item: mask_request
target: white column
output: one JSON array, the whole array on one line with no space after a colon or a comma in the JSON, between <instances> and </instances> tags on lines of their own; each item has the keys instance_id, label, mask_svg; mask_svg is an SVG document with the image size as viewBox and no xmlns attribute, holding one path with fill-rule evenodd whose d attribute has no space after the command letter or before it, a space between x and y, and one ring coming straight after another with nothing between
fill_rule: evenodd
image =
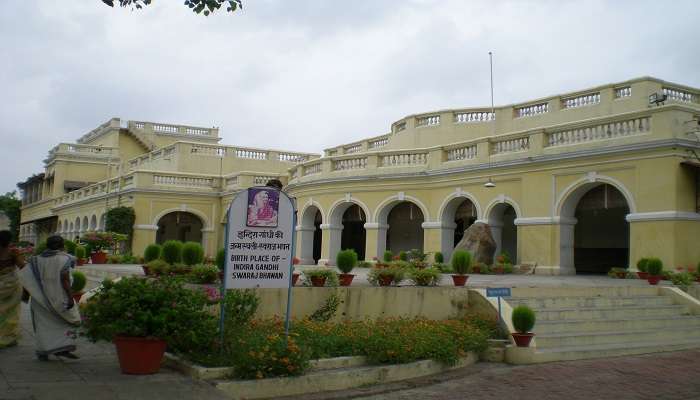
<instances>
[{"instance_id":1,"label":"white column","mask_svg":"<svg viewBox=\"0 0 700 400\"><path fill-rule=\"evenodd\" d=\"M320 224L320 228L325 232L327 230L328 234L323 236L329 238L327 246L328 246L328 258L319 260L319 265L335 265L336 254L340 251L342 236L343 225Z\"/></svg>"},{"instance_id":2,"label":"white column","mask_svg":"<svg viewBox=\"0 0 700 400\"><path fill-rule=\"evenodd\" d=\"M297 236L297 254L300 260L300 265L314 265L315 263L313 257L314 243L314 239L315 227L296 226Z\"/></svg>"},{"instance_id":3,"label":"white column","mask_svg":"<svg viewBox=\"0 0 700 400\"><path fill-rule=\"evenodd\" d=\"M576 273L574 261L574 232L577 221L575 218L560 218L557 222L559 226L559 238L560 268L559 275L575 275Z\"/></svg>"}]
</instances>

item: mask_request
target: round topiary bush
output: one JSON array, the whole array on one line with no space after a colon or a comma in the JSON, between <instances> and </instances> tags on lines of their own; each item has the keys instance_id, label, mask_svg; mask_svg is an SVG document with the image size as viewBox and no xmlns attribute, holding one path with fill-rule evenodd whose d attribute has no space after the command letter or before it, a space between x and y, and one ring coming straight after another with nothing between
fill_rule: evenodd
<instances>
[{"instance_id":1,"label":"round topiary bush","mask_svg":"<svg viewBox=\"0 0 700 400\"><path fill-rule=\"evenodd\" d=\"M383 261L386 262L391 262L393 259L393 254L390 250L386 250L383 254Z\"/></svg>"},{"instance_id":2,"label":"round topiary bush","mask_svg":"<svg viewBox=\"0 0 700 400\"><path fill-rule=\"evenodd\" d=\"M647 272L652 276L657 276L661 275L663 269L663 265L662 261L658 258L654 257L650 258L648 258L646 266L647 268Z\"/></svg>"},{"instance_id":3,"label":"round topiary bush","mask_svg":"<svg viewBox=\"0 0 700 400\"><path fill-rule=\"evenodd\" d=\"M186 242L182 248L182 260L186 265L190 266L198 264L201 264L204 258L204 250L200 243L194 242Z\"/></svg>"},{"instance_id":4,"label":"round topiary bush","mask_svg":"<svg viewBox=\"0 0 700 400\"><path fill-rule=\"evenodd\" d=\"M155 244L151 244L146 247L146 248L144 252L144 263L148 263L161 257L162 249L161 245Z\"/></svg>"},{"instance_id":5,"label":"round topiary bush","mask_svg":"<svg viewBox=\"0 0 700 400\"><path fill-rule=\"evenodd\" d=\"M226 258L225 260L225 250L226 249L222 248L217 251L216 258L215 262L220 271L224 271Z\"/></svg>"},{"instance_id":6,"label":"round topiary bush","mask_svg":"<svg viewBox=\"0 0 700 400\"><path fill-rule=\"evenodd\" d=\"M80 259L84 259L88 256L87 255L85 247L81 246L76 246L74 250L74 254L76 258Z\"/></svg>"},{"instance_id":7,"label":"round topiary bush","mask_svg":"<svg viewBox=\"0 0 700 400\"><path fill-rule=\"evenodd\" d=\"M169 264L173 265L182 261L182 254L183 246L182 242L175 240L169 240L164 243L162 247L162 251L161 258Z\"/></svg>"},{"instance_id":8,"label":"round topiary bush","mask_svg":"<svg viewBox=\"0 0 700 400\"><path fill-rule=\"evenodd\" d=\"M638 271L643 272L648 272L647 270L647 266L649 259L647 258L640 258L636 264Z\"/></svg>"},{"instance_id":9,"label":"round topiary bush","mask_svg":"<svg viewBox=\"0 0 700 400\"><path fill-rule=\"evenodd\" d=\"M77 256L76 252L77 244L74 242L70 240L64 240L64 246L66 253ZM85 258L84 256L81 258Z\"/></svg>"},{"instance_id":10,"label":"round topiary bush","mask_svg":"<svg viewBox=\"0 0 700 400\"><path fill-rule=\"evenodd\" d=\"M520 333L526 333L530 332L533 328L535 324L536 319L534 311L529 307L525 305L521 305L512 310L512 322L515 330Z\"/></svg>"},{"instance_id":11,"label":"round topiary bush","mask_svg":"<svg viewBox=\"0 0 700 400\"><path fill-rule=\"evenodd\" d=\"M403 251L400 251L399 254L399 260L404 261L408 261L408 256L407 252Z\"/></svg>"},{"instance_id":12,"label":"round topiary bush","mask_svg":"<svg viewBox=\"0 0 700 400\"><path fill-rule=\"evenodd\" d=\"M340 271L346 274L350 273L356 265L358 261L358 256L356 252L352 249L347 249L339 252L336 257L336 265Z\"/></svg>"},{"instance_id":13,"label":"round topiary bush","mask_svg":"<svg viewBox=\"0 0 700 400\"><path fill-rule=\"evenodd\" d=\"M434 262L437 263L444 263L444 257L442 253L440 252L435 252L434 255Z\"/></svg>"},{"instance_id":14,"label":"round topiary bush","mask_svg":"<svg viewBox=\"0 0 700 400\"><path fill-rule=\"evenodd\" d=\"M459 275L463 275L467 273L471 265L472 257L471 253L467 251L463 250L458 250L453 253L451 262L453 271Z\"/></svg>"},{"instance_id":15,"label":"round topiary bush","mask_svg":"<svg viewBox=\"0 0 700 400\"><path fill-rule=\"evenodd\" d=\"M73 271L72 274L72 278L71 291L74 293L79 293L85 288L87 280L85 275L83 272L79 271Z\"/></svg>"}]
</instances>

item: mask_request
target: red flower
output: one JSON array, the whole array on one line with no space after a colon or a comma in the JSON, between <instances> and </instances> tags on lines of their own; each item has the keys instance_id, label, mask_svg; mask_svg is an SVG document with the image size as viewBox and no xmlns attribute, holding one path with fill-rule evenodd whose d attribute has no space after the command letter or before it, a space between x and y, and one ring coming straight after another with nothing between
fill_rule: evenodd
<instances>
[{"instance_id":1,"label":"red flower","mask_svg":"<svg viewBox=\"0 0 700 400\"><path fill-rule=\"evenodd\" d=\"M293 260L293 265L297 265L300 264L300 260L301 261L298 257L294 257Z\"/></svg>"}]
</instances>

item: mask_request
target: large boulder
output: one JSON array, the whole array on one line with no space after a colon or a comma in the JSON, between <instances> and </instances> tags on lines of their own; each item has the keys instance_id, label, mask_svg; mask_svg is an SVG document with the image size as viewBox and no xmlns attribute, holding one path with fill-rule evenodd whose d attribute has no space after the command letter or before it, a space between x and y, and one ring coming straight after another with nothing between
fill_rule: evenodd
<instances>
[{"instance_id":1,"label":"large boulder","mask_svg":"<svg viewBox=\"0 0 700 400\"><path fill-rule=\"evenodd\" d=\"M454 250L464 250L469 251L472 255L473 262L479 262L492 266L497 246L490 229L489 225L481 222L476 222L469 227L464 233L464 235L460 242L456 245Z\"/></svg>"}]
</instances>

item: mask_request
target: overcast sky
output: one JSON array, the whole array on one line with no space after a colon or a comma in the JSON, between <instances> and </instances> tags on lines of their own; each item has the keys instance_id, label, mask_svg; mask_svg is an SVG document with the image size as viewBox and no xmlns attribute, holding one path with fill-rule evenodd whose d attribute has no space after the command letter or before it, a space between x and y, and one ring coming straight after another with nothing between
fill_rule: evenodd
<instances>
[{"instance_id":1,"label":"overcast sky","mask_svg":"<svg viewBox=\"0 0 700 400\"><path fill-rule=\"evenodd\" d=\"M0 15L1 161L0 192L14 190L16 182L42 170L42 161L49 149L59 142L70 142L112 117L127 119L221 127L222 143L318 152L327 147L389 132L391 122L409 114L445 108L489 105L488 51L494 51L495 104L506 104L646 75L700 88L700 1L672 1L488 1L372 0L336 1L244 0L244 11L231 14L220 12L207 18L193 14L178 0L156 0L143 11L107 7L99 0L3 0Z\"/></svg>"}]
</instances>

